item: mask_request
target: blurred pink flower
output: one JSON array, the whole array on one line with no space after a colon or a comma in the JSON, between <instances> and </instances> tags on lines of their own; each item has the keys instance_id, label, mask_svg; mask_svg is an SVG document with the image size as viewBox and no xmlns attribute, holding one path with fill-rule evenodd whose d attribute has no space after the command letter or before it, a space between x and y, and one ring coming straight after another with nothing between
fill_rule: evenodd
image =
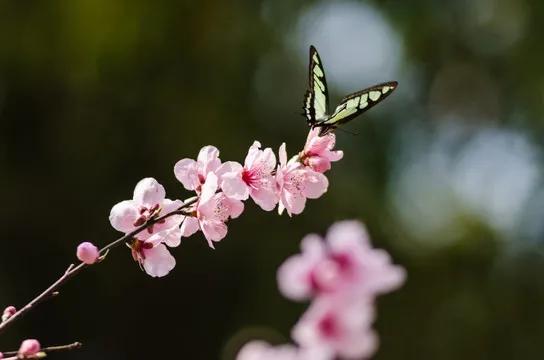
<instances>
[{"instance_id":1,"label":"blurred pink flower","mask_svg":"<svg viewBox=\"0 0 544 360\"><path fill-rule=\"evenodd\" d=\"M7 306L4 310L1 318L2 322L6 321L14 315L17 311L17 309L13 306L9 305L11 306Z\"/></svg>"},{"instance_id":2,"label":"blurred pink flower","mask_svg":"<svg viewBox=\"0 0 544 360\"><path fill-rule=\"evenodd\" d=\"M277 345L273 346L264 341L260 341L252 341L244 345L238 353L236 359L237 360L332 360L333 358L332 353L328 351L321 351L324 349L307 348L298 348L289 344Z\"/></svg>"},{"instance_id":3,"label":"blurred pink flower","mask_svg":"<svg viewBox=\"0 0 544 360\"><path fill-rule=\"evenodd\" d=\"M165 198L165 188L153 178L143 178L136 186L134 191L133 200L125 200L115 205L111 210L109 219L112 226L117 230L125 233L129 233L143 225L150 220L180 208L183 204L181 200L171 200ZM170 229L179 225L181 219L181 215L175 215L154 224L135 236L140 240L145 240L152 236L165 231L165 242L170 246L175 246L179 245L179 240L172 239ZM166 235L170 235L170 238L166 239Z\"/></svg>"},{"instance_id":4,"label":"blurred pink flower","mask_svg":"<svg viewBox=\"0 0 544 360\"><path fill-rule=\"evenodd\" d=\"M318 352L337 354L341 359L355 359L368 358L376 351L378 344L377 336L371 327L374 316L374 311L371 303L344 297L326 297L315 300L307 311L293 328L292 337L302 348L311 348Z\"/></svg>"},{"instance_id":5,"label":"blurred pink flower","mask_svg":"<svg viewBox=\"0 0 544 360\"><path fill-rule=\"evenodd\" d=\"M235 162L225 162L215 171L220 179L221 188L225 195L231 198L239 200L246 200L250 196L263 210L268 211L272 210L276 205L278 201L276 193L275 179L273 175L276 165L276 158L271 148L260 150L261 144L256 140L249 150L243 166Z\"/></svg>"},{"instance_id":6,"label":"blurred pink flower","mask_svg":"<svg viewBox=\"0 0 544 360\"><path fill-rule=\"evenodd\" d=\"M349 292L362 295L372 296L391 291L401 286L405 279L405 269L392 264L390 257L385 251L372 248L365 229L361 223L356 221L343 221L332 225L327 234L326 243L318 235L307 235L300 244L302 252L287 259L278 270L278 283L280 290L285 296L294 300L301 300L320 295L336 294L340 292Z\"/></svg>"},{"instance_id":7,"label":"blurred pink flower","mask_svg":"<svg viewBox=\"0 0 544 360\"><path fill-rule=\"evenodd\" d=\"M331 163L340 160L343 156L343 152L339 150L333 151L335 144L335 137L334 133L329 133L323 136L319 136L320 129L317 127L310 130L303 150L300 155L300 159L303 164L311 168L315 171L322 173L330 169L331 167Z\"/></svg>"},{"instance_id":8,"label":"blurred pink flower","mask_svg":"<svg viewBox=\"0 0 544 360\"><path fill-rule=\"evenodd\" d=\"M199 153L196 161L192 159L185 158L177 162L174 167L174 172L175 176L187 190L194 191L200 193L202 185L203 185L209 172L214 172L221 164L219 157L219 150L213 146L209 145L202 148Z\"/></svg>"},{"instance_id":9,"label":"blurred pink flower","mask_svg":"<svg viewBox=\"0 0 544 360\"><path fill-rule=\"evenodd\" d=\"M95 263L99 257L99 251L97 247L93 244L89 242L84 242L80 244L79 244L77 248L76 254L78 259L82 262L89 265Z\"/></svg>"},{"instance_id":10,"label":"blurred pink flower","mask_svg":"<svg viewBox=\"0 0 544 360\"><path fill-rule=\"evenodd\" d=\"M277 169L276 178L277 189L279 198L279 204L278 211L280 215L285 208L290 217L293 214L299 214L305 209L306 198L317 199L326 192L328 187L328 180L324 175L304 166L293 157L288 163L285 142L280 146L279 153L279 157L280 163Z\"/></svg>"},{"instance_id":11,"label":"blurred pink flower","mask_svg":"<svg viewBox=\"0 0 544 360\"><path fill-rule=\"evenodd\" d=\"M23 358L35 355L41 350L41 346L38 340L32 339L28 339L23 341L18 351L18 357Z\"/></svg>"},{"instance_id":12,"label":"blurred pink flower","mask_svg":"<svg viewBox=\"0 0 544 360\"><path fill-rule=\"evenodd\" d=\"M297 348L292 345L283 345L273 346L263 341L251 341L243 346L237 355L236 360L296 360Z\"/></svg>"},{"instance_id":13,"label":"blurred pink flower","mask_svg":"<svg viewBox=\"0 0 544 360\"><path fill-rule=\"evenodd\" d=\"M199 200L196 206L196 211L195 216L190 216L184 217L180 229L182 236L188 237L201 229L210 247L214 248L213 242L217 242L221 240L226 236L228 228L225 223L230 219L238 218L244 209L244 205L241 201L227 197L223 192L216 192L219 188L217 175L213 172L209 172L203 185Z\"/></svg>"}]
</instances>

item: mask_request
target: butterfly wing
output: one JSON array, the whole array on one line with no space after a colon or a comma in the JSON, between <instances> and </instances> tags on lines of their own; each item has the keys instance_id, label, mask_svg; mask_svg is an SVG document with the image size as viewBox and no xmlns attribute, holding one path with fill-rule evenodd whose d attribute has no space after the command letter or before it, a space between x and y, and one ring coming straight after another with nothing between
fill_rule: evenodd
<instances>
[{"instance_id":1,"label":"butterfly wing","mask_svg":"<svg viewBox=\"0 0 544 360\"><path fill-rule=\"evenodd\" d=\"M342 99L340 103L336 108L333 114L325 120L319 122L314 126L322 127L322 134L326 133L337 127L339 125L347 122L361 114L380 102L390 95L396 88L398 84L397 82L388 82L376 85L349 95Z\"/></svg>"},{"instance_id":2,"label":"butterfly wing","mask_svg":"<svg viewBox=\"0 0 544 360\"><path fill-rule=\"evenodd\" d=\"M323 65L315 47L311 45L310 50L309 82L309 88L306 92L303 107L308 124L312 126L326 117L328 109L328 92Z\"/></svg>"}]
</instances>

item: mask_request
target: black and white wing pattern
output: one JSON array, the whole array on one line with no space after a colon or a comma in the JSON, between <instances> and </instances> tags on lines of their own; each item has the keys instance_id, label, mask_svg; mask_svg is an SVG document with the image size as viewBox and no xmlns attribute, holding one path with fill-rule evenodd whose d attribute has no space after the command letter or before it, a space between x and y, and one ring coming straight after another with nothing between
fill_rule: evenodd
<instances>
[{"instance_id":1,"label":"black and white wing pattern","mask_svg":"<svg viewBox=\"0 0 544 360\"><path fill-rule=\"evenodd\" d=\"M347 122L361 114L380 102L390 95L396 88L398 83L394 81L376 85L349 95L343 98L340 103L336 108L333 114L329 116L325 119L314 124L315 127L321 127L321 135L328 133L339 125Z\"/></svg>"},{"instance_id":2,"label":"black and white wing pattern","mask_svg":"<svg viewBox=\"0 0 544 360\"><path fill-rule=\"evenodd\" d=\"M328 107L328 92L323 65L315 47L311 45L310 50L309 82L309 88L305 95L303 107L306 118L309 125L313 126L318 122L323 120L327 117Z\"/></svg>"}]
</instances>

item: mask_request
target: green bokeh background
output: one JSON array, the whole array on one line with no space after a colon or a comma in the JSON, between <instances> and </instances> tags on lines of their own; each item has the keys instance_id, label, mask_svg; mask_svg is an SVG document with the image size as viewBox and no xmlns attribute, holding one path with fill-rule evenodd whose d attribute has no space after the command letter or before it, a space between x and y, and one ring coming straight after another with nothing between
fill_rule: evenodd
<instances>
[{"instance_id":1,"label":"green bokeh background","mask_svg":"<svg viewBox=\"0 0 544 360\"><path fill-rule=\"evenodd\" d=\"M310 232L324 232L333 221L352 218L366 222L376 246L387 249L408 271L408 282L401 290L379 299L377 324L382 346L374 359L537 359L544 355L544 275L543 240L544 206L541 177L544 100L544 3L538 0L410 1L352 1L348 4L381 16L401 47L395 79L385 78L377 67L371 72L376 80L400 80L399 90L386 102L345 128L358 134L339 133L337 143L346 158L332 167L329 192L319 200L309 202L303 214L292 218L262 211L249 201L243 216L229 224L229 236L211 252L200 233L183 241L173 252L178 265L168 277L154 280L140 271L125 248L115 249L101 266L93 267L62 289L60 296L40 306L0 337L0 349L11 350L24 338L38 338L45 345L82 341L86 346L79 351L51 356L60 359L230 359L243 341L258 337L274 342L289 342L289 331L305 307L282 298L277 289L274 272L285 258L297 251L300 238ZM311 10L321 16L347 2L270 0L222 1L77 0L73 1L0 1L0 238L0 304L21 306L65 270L81 240L103 245L118 236L107 220L112 204L131 197L135 183L150 175L166 186L170 198L191 197L173 177L173 164L183 157L195 157L201 147L210 143L220 148L222 160L242 160L255 138L275 149L285 141L291 154L301 148L308 130L299 112L307 82L306 52L312 38L300 37L300 22ZM530 145L532 180L513 227L500 217L492 221L455 200L432 202L446 191L440 187L418 193L416 202L396 200L405 164L420 156L434 156L433 142L444 134L455 133L452 155L486 128ZM501 187L500 195L515 204L521 195L516 183L521 176L516 157L487 180L491 187L502 175L515 180ZM453 223L420 232L431 220L418 206L429 201L430 214L454 208ZM317 23L314 35L317 46L322 36L336 37L320 52L326 67L332 62L334 45L350 38L348 33L322 34ZM350 46L370 55L382 43L361 38ZM446 179L449 170L424 166L418 175L433 180L437 170ZM344 89L331 87L334 101L344 95ZM488 158L483 156L475 171L485 171ZM493 197L480 201L483 208L493 203ZM364 57L349 59L355 68ZM334 70L327 70L329 83L335 76Z\"/></svg>"}]
</instances>

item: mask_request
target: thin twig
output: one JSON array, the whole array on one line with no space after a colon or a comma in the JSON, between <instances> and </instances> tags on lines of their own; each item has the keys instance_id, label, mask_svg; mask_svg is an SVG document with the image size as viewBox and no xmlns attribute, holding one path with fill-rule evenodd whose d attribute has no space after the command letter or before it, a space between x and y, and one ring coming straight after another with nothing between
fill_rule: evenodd
<instances>
[{"instance_id":1,"label":"thin twig","mask_svg":"<svg viewBox=\"0 0 544 360\"><path fill-rule=\"evenodd\" d=\"M41 349L40 352L48 354L48 353L53 352L64 351L68 351L78 349L82 347L84 345L80 342L75 342L70 344L57 346L46 347ZM15 356L14 359L18 359L17 354L18 356L18 351L10 351L8 352L3 352L3 357ZM3 359L7 360L6 358Z\"/></svg>"},{"instance_id":2,"label":"thin twig","mask_svg":"<svg viewBox=\"0 0 544 360\"><path fill-rule=\"evenodd\" d=\"M27 313L38 304L54 295L61 286L76 275L89 266L84 263L81 263L76 266L74 264L70 264L65 272L59 278L40 294L19 310L12 316L8 319L0 324L0 333L1 333L17 320L19 319ZM191 198L184 203L180 208L164 215L150 220L143 225L137 228L131 232L111 242L99 250L99 254L104 255L111 249L132 239L133 237L149 227L157 223L174 215L189 215L186 211L186 209L197 201L197 198Z\"/></svg>"}]
</instances>

